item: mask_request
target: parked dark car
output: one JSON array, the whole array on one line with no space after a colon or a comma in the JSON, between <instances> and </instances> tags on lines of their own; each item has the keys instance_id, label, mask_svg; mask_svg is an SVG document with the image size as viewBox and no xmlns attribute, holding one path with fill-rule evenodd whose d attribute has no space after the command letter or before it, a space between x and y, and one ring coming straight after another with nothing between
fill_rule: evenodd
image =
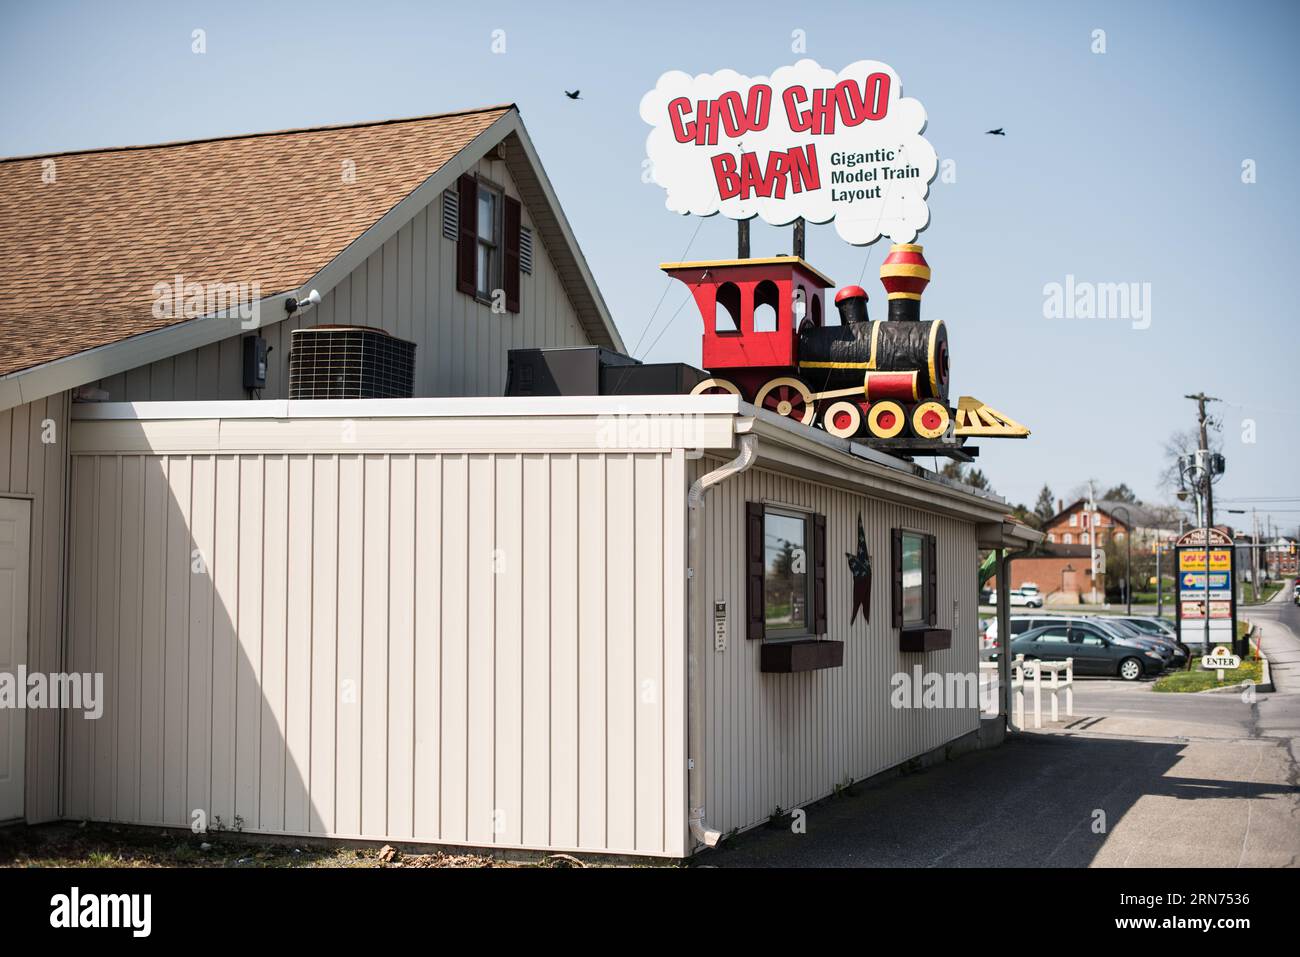
<instances>
[{"instance_id":1,"label":"parked dark car","mask_svg":"<svg viewBox=\"0 0 1300 957\"><path fill-rule=\"evenodd\" d=\"M1164 619L1154 616L1114 616L1114 620L1122 622L1136 629L1146 635L1166 638L1180 649L1185 659L1192 655L1187 645L1179 640L1175 627Z\"/></svg>"},{"instance_id":2,"label":"parked dark car","mask_svg":"<svg viewBox=\"0 0 1300 957\"><path fill-rule=\"evenodd\" d=\"M1143 646L1159 652L1165 656L1170 667L1181 668L1186 662L1189 655L1186 649L1175 640L1162 633L1153 634L1144 630L1133 620L1108 616L1098 616L1092 620L1127 638L1146 644Z\"/></svg>"},{"instance_id":3,"label":"parked dark car","mask_svg":"<svg viewBox=\"0 0 1300 957\"><path fill-rule=\"evenodd\" d=\"M1157 651L1143 646L1139 642L1121 637L1112 630L1100 627L1095 622L1066 619L1033 629L1012 640L1010 651L1012 655L1023 654L1026 660L1061 661L1073 657L1075 675L1117 676L1130 681L1159 674L1166 668L1166 658Z\"/></svg>"}]
</instances>

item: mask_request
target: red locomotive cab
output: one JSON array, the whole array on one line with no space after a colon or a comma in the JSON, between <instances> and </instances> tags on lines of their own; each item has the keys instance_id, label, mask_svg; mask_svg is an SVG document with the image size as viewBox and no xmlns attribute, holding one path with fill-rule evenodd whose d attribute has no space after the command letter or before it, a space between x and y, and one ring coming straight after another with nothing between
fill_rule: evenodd
<instances>
[{"instance_id":1,"label":"red locomotive cab","mask_svg":"<svg viewBox=\"0 0 1300 957\"><path fill-rule=\"evenodd\" d=\"M780 370L789 369L798 363L799 328L805 323L821 326L825 315L825 290L834 286L832 281L796 255L764 258L665 263L660 268L689 287L704 322L701 365L712 374L733 383L746 399L752 399L763 384Z\"/></svg>"}]
</instances>

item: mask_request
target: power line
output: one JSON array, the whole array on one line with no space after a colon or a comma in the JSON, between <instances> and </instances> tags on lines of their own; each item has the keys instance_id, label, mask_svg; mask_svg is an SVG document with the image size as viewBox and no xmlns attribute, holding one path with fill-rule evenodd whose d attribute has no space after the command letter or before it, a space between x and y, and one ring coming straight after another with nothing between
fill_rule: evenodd
<instances>
[{"instance_id":1,"label":"power line","mask_svg":"<svg viewBox=\"0 0 1300 957\"><path fill-rule=\"evenodd\" d=\"M634 357L638 357L638 351L642 342L652 326L654 319L663 303L674 281L673 277L669 275L662 294L643 329L641 334L631 352ZM678 262L685 261L688 254L701 228L704 221L703 217L697 217L697 225ZM672 322L671 316L668 323Z\"/></svg>"}]
</instances>

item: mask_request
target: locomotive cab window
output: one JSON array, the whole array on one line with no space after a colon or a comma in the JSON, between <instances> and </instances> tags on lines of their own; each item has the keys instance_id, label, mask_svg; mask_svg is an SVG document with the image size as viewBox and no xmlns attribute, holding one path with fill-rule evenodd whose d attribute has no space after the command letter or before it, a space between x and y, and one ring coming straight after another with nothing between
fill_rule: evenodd
<instances>
[{"instance_id":1,"label":"locomotive cab window","mask_svg":"<svg viewBox=\"0 0 1300 957\"><path fill-rule=\"evenodd\" d=\"M715 333L740 333L740 289L733 283L727 282L718 287L716 294L714 329Z\"/></svg>"},{"instance_id":2,"label":"locomotive cab window","mask_svg":"<svg viewBox=\"0 0 1300 957\"><path fill-rule=\"evenodd\" d=\"M779 301L779 290L775 283L769 280L764 280L758 284L754 291L753 331L757 333L774 332L778 331Z\"/></svg>"}]
</instances>

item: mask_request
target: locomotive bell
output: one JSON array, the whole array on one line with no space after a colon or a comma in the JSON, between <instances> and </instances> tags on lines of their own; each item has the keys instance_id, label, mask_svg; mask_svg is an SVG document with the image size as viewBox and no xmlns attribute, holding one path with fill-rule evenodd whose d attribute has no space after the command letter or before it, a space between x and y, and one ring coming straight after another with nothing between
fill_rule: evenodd
<instances>
[{"instance_id":1,"label":"locomotive bell","mask_svg":"<svg viewBox=\"0 0 1300 957\"><path fill-rule=\"evenodd\" d=\"M888 296L888 320L919 321L919 307L921 296L931 277L931 271L924 257L921 244L893 244L880 270L881 280Z\"/></svg>"},{"instance_id":2,"label":"locomotive bell","mask_svg":"<svg viewBox=\"0 0 1300 957\"><path fill-rule=\"evenodd\" d=\"M840 290L835 297L835 304L840 315L842 324L847 325L857 323L863 323L868 321L868 295L862 287L855 285L851 285Z\"/></svg>"}]
</instances>

